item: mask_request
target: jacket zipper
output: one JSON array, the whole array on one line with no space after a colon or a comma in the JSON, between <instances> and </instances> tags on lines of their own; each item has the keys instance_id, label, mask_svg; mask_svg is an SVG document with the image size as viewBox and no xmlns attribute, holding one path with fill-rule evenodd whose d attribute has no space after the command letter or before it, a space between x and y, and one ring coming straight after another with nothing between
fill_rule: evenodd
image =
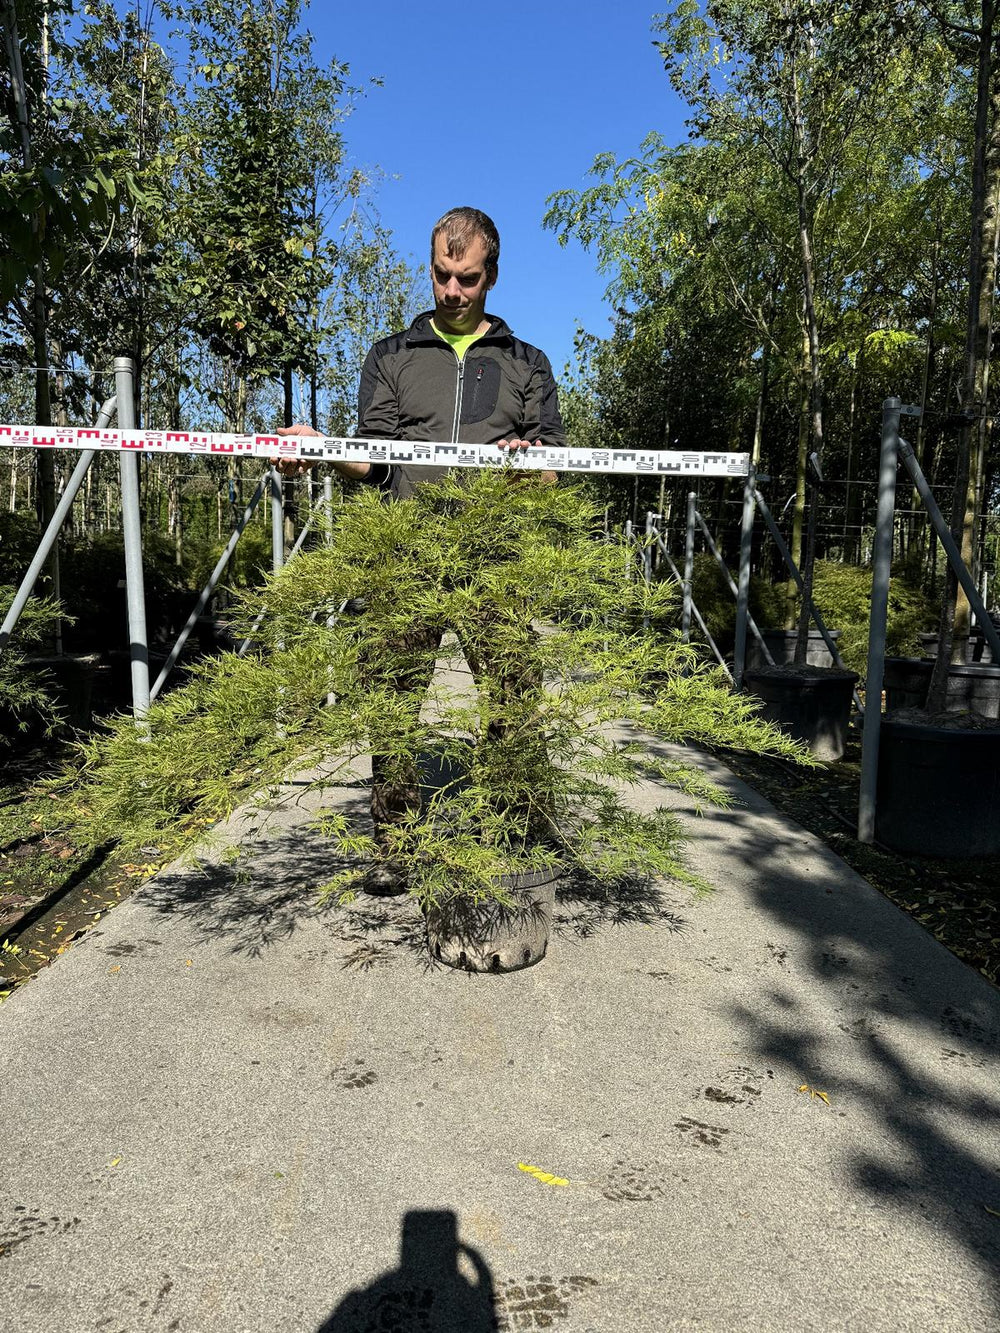
<instances>
[{"instance_id":1,"label":"jacket zipper","mask_svg":"<svg viewBox=\"0 0 1000 1333\"><path fill-rule=\"evenodd\" d=\"M452 442L457 444L458 440L464 383L464 359L460 359L455 352L458 367L455 406L452 434Z\"/></svg>"}]
</instances>

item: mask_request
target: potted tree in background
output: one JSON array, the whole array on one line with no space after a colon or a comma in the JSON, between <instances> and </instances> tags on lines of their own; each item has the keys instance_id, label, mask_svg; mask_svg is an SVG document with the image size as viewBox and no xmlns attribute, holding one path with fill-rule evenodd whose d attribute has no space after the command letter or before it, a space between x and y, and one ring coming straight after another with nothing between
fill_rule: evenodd
<instances>
[{"instance_id":1,"label":"potted tree in background","mask_svg":"<svg viewBox=\"0 0 1000 1333\"><path fill-rule=\"evenodd\" d=\"M887 660L886 688L888 712L880 730L875 835L893 849L939 856L1000 855L1000 663L970 664L971 607L949 562L944 583L934 665ZM951 536L967 568L976 567L983 514L983 487L993 416L989 405L997 258L996 203L1000 181L995 108L997 94L996 9L983 5L979 24L958 38L949 27L942 34L976 71L976 102L970 160L971 176L967 311L960 391L959 433L951 508ZM922 409L928 406L925 386Z\"/></svg>"}]
</instances>

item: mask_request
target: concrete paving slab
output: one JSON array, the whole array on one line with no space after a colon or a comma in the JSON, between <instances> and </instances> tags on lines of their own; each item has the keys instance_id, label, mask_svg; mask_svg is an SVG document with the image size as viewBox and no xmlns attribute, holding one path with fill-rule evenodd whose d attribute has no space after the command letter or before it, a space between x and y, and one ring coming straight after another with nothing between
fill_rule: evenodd
<instances>
[{"instance_id":1,"label":"concrete paving slab","mask_svg":"<svg viewBox=\"0 0 1000 1333\"><path fill-rule=\"evenodd\" d=\"M633 793L637 808L669 803L691 830L691 861L717 888L705 899L668 886L621 903L563 897L548 957L537 967L505 976L472 976L430 964L419 917L405 900L365 900L348 911L318 907L314 887L331 872L329 851L307 825L320 799L304 780L268 817L244 810L223 830L223 844L255 840L261 851L247 872L222 857L160 875L0 1009L0 1103L5 1131L0 1184L0 1330L20 1333L461 1330L552 1328L569 1332L754 1329L995 1330L1000 1324L999 995L820 844L710 759L700 759L744 804L696 818L683 798L648 785ZM364 808L362 769L322 800L327 807ZM548 1184L521 1164L568 1182Z\"/></svg>"}]
</instances>

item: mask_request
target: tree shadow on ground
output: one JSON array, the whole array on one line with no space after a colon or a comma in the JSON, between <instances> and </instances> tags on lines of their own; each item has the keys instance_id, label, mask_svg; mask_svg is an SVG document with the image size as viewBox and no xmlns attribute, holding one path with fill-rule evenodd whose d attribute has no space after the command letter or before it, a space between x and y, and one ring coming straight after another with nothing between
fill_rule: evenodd
<instances>
[{"instance_id":1,"label":"tree shadow on ground","mask_svg":"<svg viewBox=\"0 0 1000 1333\"><path fill-rule=\"evenodd\" d=\"M182 917L192 923L204 937L229 939L234 953L259 956L277 942L289 938L303 922L332 916L336 907L320 899L319 888L352 862L337 853L329 839L310 825L319 812L313 811L304 816L302 827L267 829L263 824L250 830L233 860L206 858L176 865L155 877L143 890L144 901L165 915ZM359 814L365 807L364 798L357 797L338 805L338 810Z\"/></svg>"},{"instance_id":2,"label":"tree shadow on ground","mask_svg":"<svg viewBox=\"0 0 1000 1333\"><path fill-rule=\"evenodd\" d=\"M262 803L255 821L242 830L236 856L210 856L165 870L143 888L144 899L159 912L189 920L205 939L227 939L234 953L257 957L308 921L321 920L346 970L368 971L409 952L427 969L443 967L427 953L423 913L413 897L381 898L361 894L349 905L319 898L319 889L339 872L356 867L360 877L365 865L338 852L329 838L314 826L322 811L301 801L314 782L294 780L284 784L277 808L298 807L302 812L300 824L277 826ZM560 881L552 931L563 938L589 939L605 928L642 924L681 933L688 924L677 911L676 888L644 877L624 877L608 886L578 868L568 868ZM327 807L347 816L363 835L371 832L367 782L337 783L335 801L324 795ZM439 784L454 779L455 771L429 761L424 772L424 797Z\"/></svg>"},{"instance_id":3,"label":"tree shadow on ground","mask_svg":"<svg viewBox=\"0 0 1000 1333\"><path fill-rule=\"evenodd\" d=\"M710 858L716 846L743 866L759 954L746 960L750 985L726 1010L747 1051L799 1083L824 1090L832 1105L848 1115L840 1158L835 1163L875 1207L902 1211L929 1242L942 1233L959 1243L983 1277L993 1300L1000 1303L1000 1224L990 1212L1000 1213L1000 1092L1000 994L823 845L785 818L715 761L704 758L705 767L742 799L739 808L705 813L698 825L698 845ZM760 927L775 940L760 951Z\"/></svg>"},{"instance_id":4,"label":"tree shadow on ground","mask_svg":"<svg viewBox=\"0 0 1000 1333\"><path fill-rule=\"evenodd\" d=\"M603 883L581 870L571 870L564 875L557 892L556 909L553 921L554 933L564 937L591 938L605 928L638 925L658 926L672 933L684 933L688 928L687 920L679 913L671 894L676 892L676 887L642 876L624 876L611 884Z\"/></svg>"}]
</instances>

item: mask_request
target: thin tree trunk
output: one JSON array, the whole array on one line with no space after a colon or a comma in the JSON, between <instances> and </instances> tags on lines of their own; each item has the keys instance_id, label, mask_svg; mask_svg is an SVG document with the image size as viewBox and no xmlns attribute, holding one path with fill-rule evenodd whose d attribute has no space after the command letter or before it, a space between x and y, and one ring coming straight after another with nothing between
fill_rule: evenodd
<instances>
[{"instance_id":1,"label":"thin tree trunk","mask_svg":"<svg viewBox=\"0 0 1000 1333\"><path fill-rule=\"evenodd\" d=\"M815 272L812 223L805 176L806 152L797 76L794 80L794 107L793 130L796 158L796 181L799 235L805 330L808 342L810 386L810 442L818 460L823 456L823 391L819 333L815 302ZM799 612L798 633L795 651L795 666L802 666L806 662L810 616L809 599L811 595L816 546L818 491L814 484L809 514L805 555L801 568L804 591Z\"/></svg>"},{"instance_id":2,"label":"thin tree trunk","mask_svg":"<svg viewBox=\"0 0 1000 1333\"><path fill-rule=\"evenodd\" d=\"M967 419L960 432L953 494L952 533L966 563L971 565L975 547L976 509L975 486L978 458L986 439L985 398L989 328L995 272L994 230L1000 167L1000 81L993 78L994 1L983 0L978 38L977 91L974 146L967 321L961 404ZM970 626L970 606L949 564L941 616L938 651L928 693L927 710L935 713L944 707L950 661L964 661Z\"/></svg>"},{"instance_id":3,"label":"thin tree trunk","mask_svg":"<svg viewBox=\"0 0 1000 1333\"><path fill-rule=\"evenodd\" d=\"M941 244L942 225L940 215L936 222L934 246L932 250L931 288L928 312L928 330L921 386L921 415L918 421L914 449L918 464L923 468L923 464L927 429L927 411L930 389L933 379L937 349L936 334L936 318L939 290L939 264ZM919 494L914 486L911 492L910 540L917 542L922 555L922 548L928 531L926 517L921 521Z\"/></svg>"},{"instance_id":4,"label":"thin tree trunk","mask_svg":"<svg viewBox=\"0 0 1000 1333\"><path fill-rule=\"evenodd\" d=\"M802 348L802 359L800 369L800 392L796 470L796 484L791 537L791 554L796 566L801 570L803 562L803 532L805 524L806 484L810 422L809 411L811 397L808 358L808 339L803 327ZM786 628L793 629L796 623L796 604L798 593L795 581L789 578L787 586Z\"/></svg>"}]
</instances>

